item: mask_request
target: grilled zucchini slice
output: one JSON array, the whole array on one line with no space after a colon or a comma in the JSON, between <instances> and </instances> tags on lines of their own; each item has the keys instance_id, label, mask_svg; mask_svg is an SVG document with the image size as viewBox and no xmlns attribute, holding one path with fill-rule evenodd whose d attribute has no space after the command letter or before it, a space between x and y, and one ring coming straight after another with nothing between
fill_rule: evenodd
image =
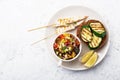
<instances>
[{"instance_id":1,"label":"grilled zucchini slice","mask_svg":"<svg viewBox=\"0 0 120 80\"><path fill-rule=\"evenodd\" d=\"M99 37L104 37L106 33L104 26L100 23L98 22L94 23L90 23L90 26L94 34Z\"/></svg>"},{"instance_id":2,"label":"grilled zucchini slice","mask_svg":"<svg viewBox=\"0 0 120 80\"><path fill-rule=\"evenodd\" d=\"M91 42L92 38L92 34L91 30L89 26L82 26L81 37L84 42Z\"/></svg>"},{"instance_id":3,"label":"grilled zucchini slice","mask_svg":"<svg viewBox=\"0 0 120 80\"><path fill-rule=\"evenodd\" d=\"M92 41L88 44L88 45L90 49L97 49L101 43L102 42L102 38L97 36L94 34L93 35Z\"/></svg>"}]
</instances>

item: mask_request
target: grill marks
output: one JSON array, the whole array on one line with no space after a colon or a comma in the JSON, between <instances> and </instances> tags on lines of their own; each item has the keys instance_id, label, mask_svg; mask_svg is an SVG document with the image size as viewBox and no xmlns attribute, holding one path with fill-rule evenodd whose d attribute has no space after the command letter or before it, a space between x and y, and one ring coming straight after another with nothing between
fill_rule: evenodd
<instances>
[{"instance_id":1,"label":"grill marks","mask_svg":"<svg viewBox=\"0 0 120 80\"><path fill-rule=\"evenodd\" d=\"M108 40L107 37L108 37L107 32L104 25L99 21L97 20L89 20L79 25L77 29L77 36L81 39L87 44L89 48L94 50L94 49L98 50L99 49L105 45L107 40Z\"/></svg>"},{"instance_id":2,"label":"grill marks","mask_svg":"<svg viewBox=\"0 0 120 80\"><path fill-rule=\"evenodd\" d=\"M91 26L92 30L100 34L103 34L101 33L105 32L105 28L100 24L102 23L97 23L99 22L95 23L90 23L90 28Z\"/></svg>"},{"instance_id":3,"label":"grill marks","mask_svg":"<svg viewBox=\"0 0 120 80\"><path fill-rule=\"evenodd\" d=\"M89 42L92 40L92 33L90 29L91 28L83 28L81 34L81 38L84 40L82 41Z\"/></svg>"},{"instance_id":4,"label":"grill marks","mask_svg":"<svg viewBox=\"0 0 120 80\"><path fill-rule=\"evenodd\" d=\"M95 48L99 47L100 43L101 45L102 39L102 38L97 36L97 35L94 34L93 30L97 32L101 33L105 31L104 27L99 23L98 22L96 23L91 23L87 26L82 26L81 37L84 42L88 42L90 48L93 49L97 49Z\"/></svg>"},{"instance_id":5,"label":"grill marks","mask_svg":"<svg viewBox=\"0 0 120 80\"><path fill-rule=\"evenodd\" d=\"M85 32L86 34L91 36L92 34L90 29L89 28L87 29L84 28L83 30L84 34Z\"/></svg>"},{"instance_id":6,"label":"grill marks","mask_svg":"<svg viewBox=\"0 0 120 80\"><path fill-rule=\"evenodd\" d=\"M89 44L90 48L94 48L93 49L98 47L100 44L102 40L102 38L100 37L95 36L97 35L93 35L93 39L92 40Z\"/></svg>"}]
</instances>

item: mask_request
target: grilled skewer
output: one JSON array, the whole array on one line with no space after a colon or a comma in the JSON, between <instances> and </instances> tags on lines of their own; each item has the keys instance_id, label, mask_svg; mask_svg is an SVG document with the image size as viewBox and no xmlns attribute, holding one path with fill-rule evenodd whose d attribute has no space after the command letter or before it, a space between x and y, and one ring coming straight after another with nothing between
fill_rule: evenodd
<instances>
[{"instance_id":1,"label":"grilled skewer","mask_svg":"<svg viewBox=\"0 0 120 80\"><path fill-rule=\"evenodd\" d=\"M65 23L67 24L65 25L54 26L56 27L56 31L52 34L44 38L37 41L32 44L33 45L41 41L49 38L56 34L58 34L69 31L74 30L81 22L81 21L85 22L88 17L89 16L86 16L82 19L80 19L69 23ZM36 30L40 28L37 28L35 29L28 30L31 31ZM48 27L48 26L47 25L47 27Z\"/></svg>"},{"instance_id":2,"label":"grilled skewer","mask_svg":"<svg viewBox=\"0 0 120 80\"><path fill-rule=\"evenodd\" d=\"M54 27L58 28L56 27L68 26L76 23L88 18L88 16L86 16L82 19L79 19L75 21L70 22L63 24L53 24L45 26L34 28L27 31L31 31L38 30L40 29L50 27L50 26Z\"/></svg>"}]
</instances>

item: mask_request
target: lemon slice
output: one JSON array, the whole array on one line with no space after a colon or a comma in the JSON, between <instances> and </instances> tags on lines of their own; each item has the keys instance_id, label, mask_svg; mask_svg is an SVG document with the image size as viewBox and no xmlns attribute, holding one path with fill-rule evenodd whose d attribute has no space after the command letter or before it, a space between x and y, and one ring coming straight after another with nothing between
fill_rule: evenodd
<instances>
[{"instance_id":1,"label":"lemon slice","mask_svg":"<svg viewBox=\"0 0 120 80\"><path fill-rule=\"evenodd\" d=\"M89 68L93 66L94 66L94 65L96 62L98 58L98 55L95 51L94 53L90 58L84 65Z\"/></svg>"},{"instance_id":2,"label":"lemon slice","mask_svg":"<svg viewBox=\"0 0 120 80\"><path fill-rule=\"evenodd\" d=\"M83 55L83 57L81 59L81 63L86 63L93 54L94 52L94 50L92 50Z\"/></svg>"}]
</instances>

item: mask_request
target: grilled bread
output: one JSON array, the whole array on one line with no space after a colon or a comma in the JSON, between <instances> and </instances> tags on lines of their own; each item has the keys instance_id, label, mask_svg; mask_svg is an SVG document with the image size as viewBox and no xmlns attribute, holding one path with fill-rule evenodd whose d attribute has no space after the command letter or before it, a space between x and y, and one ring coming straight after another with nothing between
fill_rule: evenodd
<instances>
[{"instance_id":1,"label":"grilled bread","mask_svg":"<svg viewBox=\"0 0 120 80\"><path fill-rule=\"evenodd\" d=\"M90 49L99 49L104 46L105 42L106 43L108 35L106 30L104 26L100 21L96 20L89 20L85 22L80 24L77 29L77 35L81 40L87 44Z\"/></svg>"}]
</instances>

